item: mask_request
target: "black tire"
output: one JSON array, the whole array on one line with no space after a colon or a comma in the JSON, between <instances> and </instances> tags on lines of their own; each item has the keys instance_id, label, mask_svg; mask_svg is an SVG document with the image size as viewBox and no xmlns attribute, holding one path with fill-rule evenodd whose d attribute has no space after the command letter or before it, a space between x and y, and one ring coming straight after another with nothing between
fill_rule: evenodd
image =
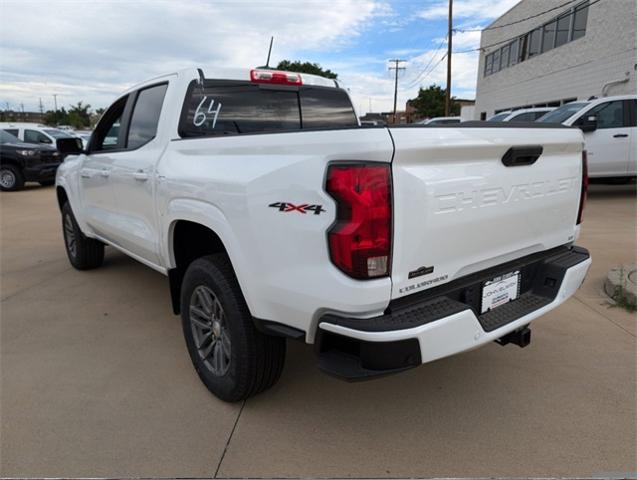
<instances>
[{"instance_id":1,"label":"black tire","mask_svg":"<svg viewBox=\"0 0 637 480\"><path fill-rule=\"evenodd\" d=\"M183 330L187 347L194 367L205 386L217 397L228 402L235 402L249 398L273 386L280 377L285 360L286 347L285 338L265 335L256 329L233 270L230 260L225 254L215 254L194 260L188 267L183 280L181 292L181 310ZM214 312L208 317L199 314L207 314L198 305L201 292L212 293L212 300L219 303L221 310L215 308L215 302L210 310ZM214 371L218 354L222 359L217 366L221 367ZM203 322L210 322L210 326L202 327ZM197 311L198 315L191 313L191 307ZM205 343L204 338L210 338L210 343ZM205 349L210 351L205 358ZM215 333L215 320L218 324Z\"/></svg>"},{"instance_id":2,"label":"black tire","mask_svg":"<svg viewBox=\"0 0 637 480\"><path fill-rule=\"evenodd\" d=\"M40 181L39 184L44 187L48 187L53 185L55 184L55 180L48 180L44 181Z\"/></svg>"},{"instance_id":3,"label":"black tire","mask_svg":"<svg viewBox=\"0 0 637 480\"><path fill-rule=\"evenodd\" d=\"M25 182L24 177L20 169L13 165L2 165L0 168L0 190L5 191L14 191L19 189L23 187Z\"/></svg>"},{"instance_id":4,"label":"black tire","mask_svg":"<svg viewBox=\"0 0 637 480\"><path fill-rule=\"evenodd\" d=\"M66 250L69 260L73 267L79 270L85 270L97 268L102 265L104 257L104 244L97 240L86 237L82 232L76 221L69 203L67 201L62 208L62 226Z\"/></svg>"}]
</instances>

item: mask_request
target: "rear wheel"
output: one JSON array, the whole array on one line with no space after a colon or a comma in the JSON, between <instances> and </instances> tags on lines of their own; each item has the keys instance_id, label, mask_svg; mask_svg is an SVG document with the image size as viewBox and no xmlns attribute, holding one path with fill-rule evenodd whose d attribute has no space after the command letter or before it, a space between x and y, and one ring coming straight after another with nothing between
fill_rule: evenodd
<instances>
[{"instance_id":1,"label":"rear wheel","mask_svg":"<svg viewBox=\"0 0 637 480\"><path fill-rule=\"evenodd\" d=\"M67 201L62 208L62 222L65 245L68 258L73 267L79 270L93 269L102 265L104 256L104 244L97 240L86 237L81 231L75 219L69 203Z\"/></svg>"},{"instance_id":2,"label":"rear wheel","mask_svg":"<svg viewBox=\"0 0 637 480\"><path fill-rule=\"evenodd\" d=\"M12 165L4 165L0 167L0 190L5 191L13 191L22 188L24 185L24 177L20 169Z\"/></svg>"},{"instance_id":3,"label":"rear wheel","mask_svg":"<svg viewBox=\"0 0 637 480\"><path fill-rule=\"evenodd\" d=\"M229 258L224 254L215 254L195 260L186 270L181 291L181 305L182 325L187 347L194 367L206 387L220 399L231 402L243 400L269 388L276 383L280 376L284 365L286 346L284 338L265 335L256 329L233 271Z\"/></svg>"}]
</instances>

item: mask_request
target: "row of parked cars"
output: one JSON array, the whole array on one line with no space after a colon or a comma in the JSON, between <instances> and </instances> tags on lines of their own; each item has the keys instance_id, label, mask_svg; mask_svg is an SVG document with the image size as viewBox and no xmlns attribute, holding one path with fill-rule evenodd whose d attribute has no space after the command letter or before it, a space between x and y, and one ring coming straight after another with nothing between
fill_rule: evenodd
<instances>
[{"instance_id":1,"label":"row of parked cars","mask_svg":"<svg viewBox=\"0 0 637 480\"><path fill-rule=\"evenodd\" d=\"M532 122L560 124L577 127L583 130L588 158L589 176L595 178L621 178L627 180L637 175L637 95L624 95L571 102L557 108L546 107L522 109L500 112L489 118L486 122ZM461 117L435 117L420 123L432 126L461 123Z\"/></svg>"},{"instance_id":2,"label":"row of parked cars","mask_svg":"<svg viewBox=\"0 0 637 480\"><path fill-rule=\"evenodd\" d=\"M9 191L21 188L27 181L40 183L41 185L46 186L54 184L56 171L63 158L57 149L57 141L61 139L75 138L80 139L84 148L88 145L91 131L76 131L32 123L24 123L2 122L0 126L0 190Z\"/></svg>"},{"instance_id":3,"label":"row of parked cars","mask_svg":"<svg viewBox=\"0 0 637 480\"><path fill-rule=\"evenodd\" d=\"M589 176L599 178L609 177L627 179L637 176L637 95L626 95L571 102L557 108L546 107L500 112L488 119L487 122L529 122L552 123L578 127L583 131L588 154ZM21 188L26 181L34 181L46 185L53 184L57 167L63 158L56 150L56 141L65 138L81 138L83 148L87 147L91 132L68 130L29 123L0 123L0 190L13 190ZM461 117L435 117L420 123L430 126L451 125L461 123ZM117 124L105 139L107 143L117 137Z\"/></svg>"}]
</instances>

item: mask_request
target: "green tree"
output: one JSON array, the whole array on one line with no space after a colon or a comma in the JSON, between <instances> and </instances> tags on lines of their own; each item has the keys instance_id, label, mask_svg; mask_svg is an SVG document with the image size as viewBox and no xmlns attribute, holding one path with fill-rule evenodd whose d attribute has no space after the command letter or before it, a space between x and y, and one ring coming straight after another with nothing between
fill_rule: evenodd
<instances>
[{"instance_id":1,"label":"green tree","mask_svg":"<svg viewBox=\"0 0 637 480\"><path fill-rule=\"evenodd\" d=\"M328 69L323 68L317 63L305 62L297 61L283 60L277 65L276 69L280 70L317 75L332 79L337 79L337 74Z\"/></svg>"},{"instance_id":2,"label":"green tree","mask_svg":"<svg viewBox=\"0 0 637 480\"><path fill-rule=\"evenodd\" d=\"M445 115L445 90L439 86L434 84L425 89L420 88L417 97L414 99L409 100L410 105L414 107L420 116L429 118L443 116ZM455 97L451 97L450 114L456 116L460 114L460 105L454 101Z\"/></svg>"},{"instance_id":3,"label":"green tree","mask_svg":"<svg viewBox=\"0 0 637 480\"><path fill-rule=\"evenodd\" d=\"M80 101L75 105L70 107L69 112L69 116L68 120L69 124L76 128L86 127L90 126L90 113L89 111L91 107L89 104L84 104Z\"/></svg>"},{"instance_id":4,"label":"green tree","mask_svg":"<svg viewBox=\"0 0 637 480\"><path fill-rule=\"evenodd\" d=\"M68 124L68 114L64 107L62 107L56 111L50 110L45 113L44 118L44 123L50 126L54 126L62 124Z\"/></svg>"}]
</instances>

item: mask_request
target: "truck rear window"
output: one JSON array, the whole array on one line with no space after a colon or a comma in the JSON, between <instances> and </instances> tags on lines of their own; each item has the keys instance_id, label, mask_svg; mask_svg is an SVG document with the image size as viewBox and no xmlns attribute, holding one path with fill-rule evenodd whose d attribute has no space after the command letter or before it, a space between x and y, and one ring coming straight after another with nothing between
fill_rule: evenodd
<instances>
[{"instance_id":1,"label":"truck rear window","mask_svg":"<svg viewBox=\"0 0 637 480\"><path fill-rule=\"evenodd\" d=\"M206 80L202 86L194 81L189 86L185 99L180 120L179 132L182 137L194 137L267 132L297 131L303 129L323 129L357 127L358 123L352 105L346 92L338 88L309 86L295 87L257 85L249 82L233 81L216 81Z\"/></svg>"}]
</instances>

